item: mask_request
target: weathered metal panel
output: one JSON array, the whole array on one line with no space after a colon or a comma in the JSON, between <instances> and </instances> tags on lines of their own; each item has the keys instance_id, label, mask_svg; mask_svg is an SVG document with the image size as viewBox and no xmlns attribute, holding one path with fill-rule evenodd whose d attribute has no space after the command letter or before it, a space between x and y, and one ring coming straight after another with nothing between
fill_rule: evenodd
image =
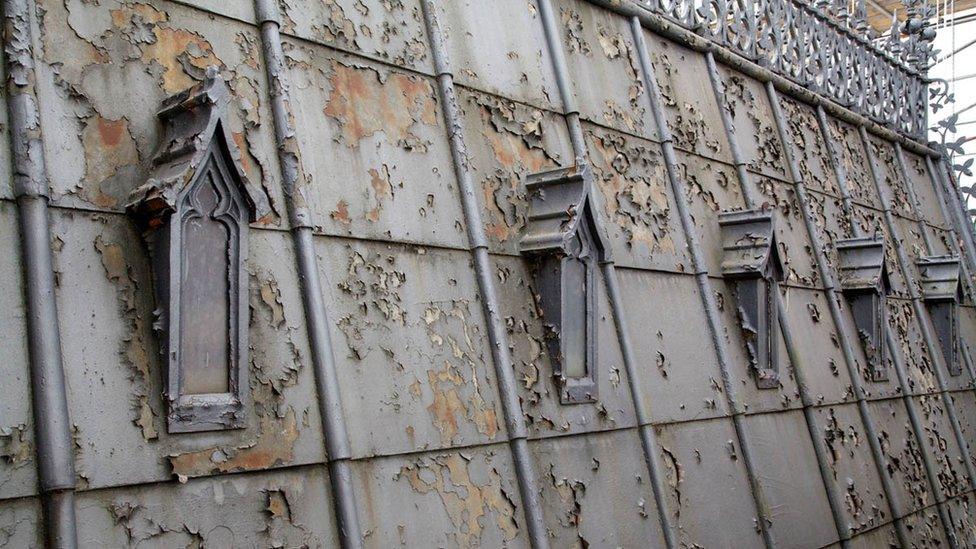
<instances>
[{"instance_id":1,"label":"weathered metal panel","mask_svg":"<svg viewBox=\"0 0 976 549\"><path fill-rule=\"evenodd\" d=\"M372 243L321 237L316 242L326 293L323 297L331 316L333 339L342 393L356 397L343 400L354 457L379 455L480 444L504 439L505 435L480 304L476 297L474 274L466 253L396 244Z\"/></svg>"},{"instance_id":2,"label":"weathered metal panel","mask_svg":"<svg viewBox=\"0 0 976 549\"><path fill-rule=\"evenodd\" d=\"M404 0L380 2L365 2L354 0L283 0L280 4L283 33L357 54L384 62L430 74L433 69L424 23L419 0Z\"/></svg>"},{"instance_id":3,"label":"weathered metal panel","mask_svg":"<svg viewBox=\"0 0 976 549\"><path fill-rule=\"evenodd\" d=\"M730 163L732 159L721 121L720 107L716 104L713 94L707 92L708 73L703 56L674 42L645 31L645 40L663 99L663 104L669 128L674 140L674 146L680 150L708 158Z\"/></svg>"},{"instance_id":4,"label":"weathered metal panel","mask_svg":"<svg viewBox=\"0 0 976 549\"><path fill-rule=\"evenodd\" d=\"M784 155L783 146L776 129L767 95L760 82L735 71L719 66L719 74L725 87L724 103L722 107L730 113L738 145L749 170L755 173L783 181L788 180L786 159Z\"/></svg>"},{"instance_id":5,"label":"weathered metal panel","mask_svg":"<svg viewBox=\"0 0 976 549\"><path fill-rule=\"evenodd\" d=\"M825 491L820 479L814 450L800 411L748 415L745 422L749 427L748 437L753 448L759 480L769 506L770 530L776 543L784 547L797 547L824 546L839 538L832 521Z\"/></svg>"},{"instance_id":6,"label":"weathered metal panel","mask_svg":"<svg viewBox=\"0 0 976 549\"><path fill-rule=\"evenodd\" d=\"M957 541L961 545L970 547L976 545L976 517L974 517L974 494L971 492L964 495L961 495L948 500L947 505L952 522L952 527L955 533Z\"/></svg>"},{"instance_id":7,"label":"weathered metal panel","mask_svg":"<svg viewBox=\"0 0 976 549\"><path fill-rule=\"evenodd\" d=\"M611 547L664 546L655 503L636 430L627 429L603 433L544 439L530 442L536 470L540 473L547 525L555 547Z\"/></svg>"},{"instance_id":8,"label":"weathered metal panel","mask_svg":"<svg viewBox=\"0 0 976 549\"><path fill-rule=\"evenodd\" d=\"M940 206L940 193L937 193L932 177L938 174L930 174L924 158L912 152L903 150L907 180L907 185L913 190L919 209L915 214L928 223L943 229L947 229L952 226L950 221L946 219L943 213L944 209Z\"/></svg>"},{"instance_id":9,"label":"weathered metal panel","mask_svg":"<svg viewBox=\"0 0 976 549\"><path fill-rule=\"evenodd\" d=\"M0 249L5 250L0 261L0 285L8 290L0 293L0 330L4 342L0 347L0 394L4 395L0 400L0 500L36 494L37 488L34 445L33 418L31 412L31 395L26 328L26 314L22 284L23 278L16 207L7 201L0 201Z\"/></svg>"},{"instance_id":10,"label":"weathered metal panel","mask_svg":"<svg viewBox=\"0 0 976 549\"><path fill-rule=\"evenodd\" d=\"M852 228L843 207L843 200L837 196L825 194L815 191L809 191L807 195L809 205L814 218L814 224L818 237L824 248L828 268L833 273L837 273L839 266L835 241L849 238L852 234Z\"/></svg>"},{"instance_id":11,"label":"weathered metal panel","mask_svg":"<svg viewBox=\"0 0 976 549\"><path fill-rule=\"evenodd\" d=\"M912 408L919 412L921 431L913 430L894 369L886 382L870 382L863 351L853 344L853 369L862 375L869 414L862 416L848 375L843 340L859 340L847 304L839 302L840 327L814 260L824 246L828 272L838 267L833 242L853 235L840 200L840 188L812 108L785 97L786 133L808 192L787 182L785 154L775 127L769 94L758 79L770 77L745 65L718 68L725 98L715 99L698 39L662 38L597 3L555 0L556 48L566 50L570 82L565 106L555 85L554 52L547 45L536 0L281 0L288 93L266 81L261 34L251 2L37 0L36 49L44 145L53 188L57 293L78 474L78 521L82 545L332 546L541 546L547 537L532 535L531 498L538 497L553 545L642 546L664 544L663 522L682 545L760 546L764 514L776 546L823 546L839 541L826 491L833 495L838 527L852 526L857 547L899 542L882 482L887 472L910 516L904 521L917 544L946 543L923 456L935 469L936 492L960 495L948 502L949 526L963 544L973 541L970 485L950 420L954 409L967 444L976 443L976 398L970 373L945 377L953 408L946 408L917 316L907 298L906 274L917 279L914 258L954 250L923 159L907 151L903 177L891 142L871 140L912 273L900 273L857 128L827 120L856 202L855 222L866 233L885 236L896 297L890 303L898 359L905 363ZM229 130L244 154L244 171L259 183L274 212L251 226L247 428L230 432L169 435L165 431L164 384L145 245L130 220L120 215L123 197L142 183L159 134L152 108L164 96L195 83L216 64L233 95ZM525 175L577 162L571 150L587 148L600 220L611 233L614 310L601 273L596 371L599 401L569 406L561 404L528 262L517 256L525 232ZM748 337L722 274L718 214L746 207L722 117L729 112L749 192L772 207L789 278L781 293L796 365L780 337L780 387L757 389L745 345ZM0 269L10 291L0 300L0 546L41 544L16 219L12 203L0 202ZM340 490L331 494L304 306L289 234L274 127L293 126L304 155L296 200L308 200L331 340L315 356L319 365L333 351L351 440L353 478L335 477ZM678 153L672 188L632 34L643 33ZM518 380L506 403L528 426L530 454L515 462L495 372L510 372ZM720 358L707 329L699 283L717 306L732 395L723 394ZM441 24L452 73L437 80L424 15ZM675 198L687 199L702 265L714 277L697 280ZM344 533L334 525L333 505L358 509L363 530ZM445 126L442 96L457 82L461 124ZM873 422L885 461L879 478L868 434ZM0 180L9 179L6 133L0 132ZM963 342L976 328L975 310L961 310ZM813 409L800 410L799 368ZM490 338L484 311L504 320ZM654 472L666 507L658 521ZM543 491L518 492L532 474ZM929 251L914 215L926 216ZM730 395L747 416L729 418ZM710 53L721 63L732 63L724 49Z\"/></svg>"},{"instance_id":12,"label":"weathered metal panel","mask_svg":"<svg viewBox=\"0 0 976 549\"><path fill-rule=\"evenodd\" d=\"M955 409L956 409L962 431L970 450L976 450L976 394L970 390L950 393ZM971 451L970 456L971 461L976 465L976 459Z\"/></svg>"},{"instance_id":13,"label":"weathered metal panel","mask_svg":"<svg viewBox=\"0 0 976 549\"><path fill-rule=\"evenodd\" d=\"M911 534L911 538L909 542L913 547L926 548L934 548L947 546L948 542L935 507L930 507L922 511L905 517L906 528Z\"/></svg>"},{"instance_id":14,"label":"weathered metal panel","mask_svg":"<svg viewBox=\"0 0 976 549\"><path fill-rule=\"evenodd\" d=\"M173 436L165 434L162 370L152 329L154 306L151 293L139 290L151 287L147 259L139 237L125 218L116 215L59 213L54 216L55 264L59 274L60 323L74 328L63 336L72 418L75 428L80 487L100 487L165 480L173 475L188 477L322 461L323 451L304 336L304 324L295 275L288 269L289 241L284 233L253 230L250 245L250 337L254 349L249 372L251 409L246 430Z\"/></svg>"},{"instance_id":15,"label":"weathered metal panel","mask_svg":"<svg viewBox=\"0 0 976 549\"><path fill-rule=\"evenodd\" d=\"M935 366L924 343L917 317L910 301L892 297L888 301L889 313L889 323L892 327L896 343L906 370L909 385L908 390L909 394L929 394L938 390L937 379L933 370Z\"/></svg>"},{"instance_id":16,"label":"weathered metal panel","mask_svg":"<svg viewBox=\"0 0 976 549\"><path fill-rule=\"evenodd\" d=\"M305 170L310 178L308 202L314 218L326 234L459 247L467 244L447 140L442 123L435 82L430 78L391 68L316 46L290 41L285 43L297 133L302 151Z\"/></svg>"},{"instance_id":17,"label":"weathered metal panel","mask_svg":"<svg viewBox=\"0 0 976 549\"><path fill-rule=\"evenodd\" d=\"M457 84L501 96L530 105L547 109L559 110L560 106L552 66L548 61L543 30L534 0L498 0L491 2L471 0L436 1L441 26L446 35L447 53L455 69L453 76Z\"/></svg>"},{"instance_id":18,"label":"weathered metal panel","mask_svg":"<svg viewBox=\"0 0 976 549\"><path fill-rule=\"evenodd\" d=\"M963 454L953 433L944 403L939 396L913 396L911 399L920 414L923 430L926 434L926 439L921 442L921 448L931 456L937 468L935 482L940 494L946 498L968 492L971 486L971 480L968 476L963 461Z\"/></svg>"},{"instance_id":19,"label":"weathered metal panel","mask_svg":"<svg viewBox=\"0 0 976 549\"><path fill-rule=\"evenodd\" d=\"M4 501L0 500L0 547L39 547L43 545L44 532L41 514L41 505L39 499L31 497Z\"/></svg>"},{"instance_id":20,"label":"weathered metal panel","mask_svg":"<svg viewBox=\"0 0 976 549\"><path fill-rule=\"evenodd\" d=\"M521 502L514 478L513 466L506 447L496 445L455 451L443 451L378 458L354 463L355 482L359 492L359 511L367 547L383 548L396 546L417 547L528 547L528 541L521 525Z\"/></svg>"},{"instance_id":21,"label":"weathered metal panel","mask_svg":"<svg viewBox=\"0 0 976 549\"><path fill-rule=\"evenodd\" d=\"M639 72L639 62L627 20L582 0L558 0L553 3L558 19L557 23L569 70L573 77L572 86L580 115L590 122L631 134L652 138L656 135L652 115L646 107L645 91ZM606 86L610 81L615 85Z\"/></svg>"},{"instance_id":22,"label":"weathered metal panel","mask_svg":"<svg viewBox=\"0 0 976 549\"><path fill-rule=\"evenodd\" d=\"M865 428L855 404L816 407L817 430L827 451L828 463L832 482L843 496L843 510L845 522L850 526L852 533L865 532L879 527L892 521L893 517L876 468L869 465L873 460L867 439L870 435Z\"/></svg>"},{"instance_id":23,"label":"weathered metal panel","mask_svg":"<svg viewBox=\"0 0 976 549\"><path fill-rule=\"evenodd\" d=\"M667 423L705 419L729 414L714 347L703 344L708 338L700 331L688 330L688 325L706 327L707 321L694 280L685 276L620 269L619 276L625 311L629 321L630 337L641 374L637 381L648 405L647 416L655 423ZM661 314L662 311L670 311L681 314Z\"/></svg>"},{"instance_id":24,"label":"weathered metal panel","mask_svg":"<svg viewBox=\"0 0 976 549\"><path fill-rule=\"evenodd\" d=\"M82 547L100 546L161 548L180 547L317 547L337 545L336 535L327 488L329 481L323 467L306 467L286 471L196 479L183 483L172 483L86 492L79 497L78 508L79 542Z\"/></svg>"},{"instance_id":25,"label":"weathered metal panel","mask_svg":"<svg viewBox=\"0 0 976 549\"><path fill-rule=\"evenodd\" d=\"M896 547L898 544L895 528L891 524L859 534L851 540L850 545L851 549L875 549L879 547ZM839 544L834 546L839 548Z\"/></svg>"},{"instance_id":26,"label":"weathered metal panel","mask_svg":"<svg viewBox=\"0 0 976 549\"><path fill-rule=\"evenodd\" d=\"M787 118L786 122L789 135L792 141L798 167L804 183L809 189L839 198L841 194L836 175L831 162L831 156L824 141L814 110L810 107L784 96L780 102Z\"/></svg>"},{"instance_id":27,"label":"weathered metal panel","mask_svg":"<svg viewBox=\"0 0 976 549\"><path fill-rule=\"evenodd\" d=\"M891 143L874 138L869 138L870 143L876 163L876 167L881 178L882 193L886 194L893 214L913 220L918 220L914 212L913 202L905 180L902 176L896 159L894 147Z\"/></svg>"},{"instance_id":28,"label":"weathered metal panel","mask_svg":"<svg viewBox=\"0 0 976 549\"><path fill-rule=\"evenodd\" d=\"M783 301L788 321L793 333L798 334L794 339L801 362L798 366L801 369L813 403L820 405L854 401L856 397L846 364L845 358L839 339L839 328L834 325L827 301L828 297L824 292L797 288L789 288ZM849 316L845 315L847 322L840 329L852 329L854 325ZM866 367L862 352L856 352L855 357ZM848 311L842 305L842 311Z\"/></svg>"},{"instance_id":29,"label":"weathered metal panel","mask_svg":"<svg viewBox=\"0 0 976 549\"><path fill-rule=\"evenodd\" d=\"M761 537L757 529L757 515L743 463L733 442L736 436L733 430L731 421L725 418L655 426L661 451L660 458L667 467L668 506L681 544L686 547L752 547L761 544ZM723 524L721 529L712 528L711 524Z\"/></svg>"},{"instance_id":30,"label":"weathered metal panel","mask_svg":"<svg viewBox=\"0 0 976 549\"><path fill-rule=\"evenodd\" d=\"M758 389L755 380L755 370L750 364L746 347L746 337L749 337L744 329L736 311L735 300L729 289L729 284L722 280L712 280L712 286L722 320L723 334L731 360L729 366L732 384L736 389L735 399L747 413L759 413L800 407L799 391L785 344L782 337L778 337L779 376L780 386L774 389Z\"/></svg>"},{"instance_id":31,"label":"weathered metal panel","mask_svg":"<svg viewBox=\"0 0 976 549\"><path fill-rule=\"evenodd\" d=\"M220 0L176 0L178 3L187 5L212 14L216 14L241 21L252 23L255 21L255 9L253 4L248 2L224 2Z\"/></svg>"},{"instance_id":32,"label":"weathered metal panel","mask_svg":"<svg viewBox=\"0 0 976 549\"><path fill-rule=\"evenodd\" d=\"M492 252L519 255L519 238L523 233L526 220L527 201L524 184L526 175L573 164L572 148L564 121L556 114L507 99L460 88L458 98L464 117L465 140L472 177L480 186L477 196L486 235Z\"/></svg>"},{"instance_id":33,"label":"weathered metal panel","mask_svg":"<svg viewBox=\"0 0 976 549\"><path fill-rule=\"evenodd\" d=\"M896 497L906 513L933 505L936 501L935 495L931 492L925 471L919 443L910 427L904 401L899 398L869 402L868 407L876 424L877 433L885 459L884 466L892 479Z\"/></svg>"},{"instance_id":34,"label":"weathered metal panel","mask_svg":"<svg viewBox=\"0 0 976 549\"><path fill-rule=\"evenodd\" d=\"M721 162L677 151L677 168L685 184L686 199L690 206L689 213L699 240L702 254L709 275L717 277L722 276L721 264L723 255L718 215L722 210L734 210L744 208L744 201L741 195L741 188L736 182L735 168Z\"/></svg>"},{"instance_id":35,"label":"weathered metal panel","mask_svg":"<svg viewBox=\"0 0 976 549\"><path fill-rule=\"evenodd\" d=\"M861 205L881 209L881 203L873 182L866 154L856 128L847 123L832 117L828 119L831 139L843 165L847 178L848 191L855 202Z\"/></svg>"},{"instance_id":36,"label":"weathered metal panel","mask_svg":"<svg viewBox=\"0 0 976 549\"><path fill-rule=\"evenodd\" d=\"M76 0L64 2L42 1L38 35L42 46L38 74L38 89L44 107L41 112L43 126L61 130L44 133L45 156L58 161L48 163L54 203L73 208L121 211L128 192L146 177L146 163L158 141L157 122L146 105L157 105L165 96L181 91L203 77L206 67L216 65L231 87L230 132L243 154L243 167L250 180L260 183L274 210L260 221L262 225L280 225L284 214L270 113L263 90L267 89L257 29L223 18L208 17L198 10L165 2L156 4L109 2L95 4Z\"/></svg>"},{"instance_id":37,"label":"weathered metal panel","mask_svg":"<svg viewBox=\"0 0 976 549\"><path fill-rule=\"evenodd\" d=\"M797 194L792 185L763 177L754 177L763 203L768 204L776 210L776 233L779 252L786 274L785 284L819 288L824 286L817 269L811 245L804 226L804 219Z\"/></svg>"},{"instance_id":38,"label":"weathered metal panel","mask_svg":"<svg viewBox=\"0 0 976 549\"><path fill-rule=\"evenodd\" d=\"M546 348L544 323L528 264L522 259L495 256L493 260L498 291L500 313L505 321L508 340L511 346L522 409L531 438L538 438L586 432L618 429L635 426L636 420L629 388L630 382L623 364L614 324L605 290L605 282L601 280L599 286L597 331L598 345L596 371L596 383L599 388L599 399L594 403L567 405L560 404L558 385L553 377L552 359Z\"/></svg>"},{"instance_id":39,"label":"weathered metal panel","mask_svg":"<svg viewBox=\"0 0 976 549\"><path fill-rule=\"evenodd\" d=\"M665 168L659 144L586 124L585 128L599 197L600 214L607 227L613 256L617 264L624 266L678 272L690 271L690 263L674 200L667 183Z\"/></svg>"}]
</instances>

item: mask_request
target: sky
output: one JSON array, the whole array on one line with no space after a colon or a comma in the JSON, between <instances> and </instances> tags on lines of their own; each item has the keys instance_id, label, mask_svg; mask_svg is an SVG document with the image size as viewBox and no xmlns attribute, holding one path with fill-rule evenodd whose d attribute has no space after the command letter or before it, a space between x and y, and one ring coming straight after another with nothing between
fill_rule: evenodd
<instances>
[{"instance_id":1,"label":"sky","mask_svg":"<svg viewBox=\"0 0 976 549\"><path fill-rule=\"evenodd\" d=\"M961 111L976 102L976 43L956 55L932 68L929 73L930 77L943 78L950 81L950 89L955 95L955 102L937 113L929 115L930 125L954 112ZM938 30L935 42L935 48L941 50L940 57L949 53L976 38L976 19L969 22ZM960 114L957 124L957 138L961 136L976 137L976 105ZM976 138L964 146L965 156L956 156L955 163L961 163L970 158L976 159ZM961 185L976 185L976 160L973 167L974 177L963 176L960 181ZM958 13L957 17L970 13L976 13L976 9ZM976 208L976 199L971 197L969 207ZM934 140L941 139L933 132L929 139Z\"/></svg>"}]
</instances>

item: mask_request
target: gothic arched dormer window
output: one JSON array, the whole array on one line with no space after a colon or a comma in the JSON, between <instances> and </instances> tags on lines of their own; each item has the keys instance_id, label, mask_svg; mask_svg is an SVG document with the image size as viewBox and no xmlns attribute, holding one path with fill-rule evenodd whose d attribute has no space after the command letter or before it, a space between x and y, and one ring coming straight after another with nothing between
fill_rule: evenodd
<instances>
[{"instance_id":1,"label":"gothic arched dormer window","mask_svg":"<svg viewBox=\"0 0 976 549\"><path fill-rule=\"evenodd\" d=\"M546 347L554 368L553 375L559 387L561 403L566 404L593 402L598 399L597 368L598 329L600 278L599 262L607 259L608 249L605 238L596 220L589 195L593 180L589 170L571 167L530 175L526 183L530 206L526 233L520 244L520 251L530 258L536 298L543 317Z\"/></svg>"},{"instance_id":2,"label":"gothic arched dormer window","mask_svg":"<svg viewBox=\"0 0 976 549\"><path fill-rule=\"evenodd\" d=\"M776 292L784 277L784 270L777 247L772 212L760 209L720 213L719 220L722 235L723 253L722 269L724 277L732 282L732 291L736 300L738 317L758 389L779 388L779 336L780 332Z\"/></svg>"},{"instance_id":3,"label":"gothic arched dormer window","mask_svg":"<svg viewBox=\"0 0 976 549\"><path fill-rule=\"evenodd\" d=\"M850 308L861 345L867 359L869 371L872 381L883 381L888 379L886 360L886 342L884 331L887 321L887 295L890 291L890 283L885 260L884 240L880 235L839 240L835 244L839 260L839 272L842 291Z\"/></svg>"},{"instance_id":4,"label":"gothic arched dormer window","mask_svg":"<svg viewBox=\"0 0 976 549\"><path fill-rule=\"evenodd\" d=\"M161 146L154 156L147 182L133 191L127 208L141 226L150 250L157 303L157 322L167 382L167 420L169 433L241 428L245 420L248 320L246 263L248 224L269 210L264 194L252 186L239 165L240 154L228 132L225 117L230 92L213 67L204 81L164 101L158 115L163 125Z\"/></svg>"}]
</instances>

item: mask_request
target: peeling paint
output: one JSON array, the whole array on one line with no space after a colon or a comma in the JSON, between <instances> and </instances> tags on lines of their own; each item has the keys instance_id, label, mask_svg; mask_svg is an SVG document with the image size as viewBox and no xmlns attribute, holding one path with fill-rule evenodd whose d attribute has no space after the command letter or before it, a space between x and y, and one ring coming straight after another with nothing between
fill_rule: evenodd
<instances>
[{"instance_id":1,"label":"peeling paint","mask_svg":"<svg viewBox=\"0 0 976 549\"><path fill-rule=\"evenodd\" d=\"M340 131L335 139L350 147L356 147L365 138L381 132L389 143L410 151L426 152L428 144L413 132L414 124L421 124L434 126L438 124L436 95L430 81L418 76L412 76L397 72L385 73L370 67L358 65L349 65L333 60L330 81L332 92L323 112L339 124Z\"/></svg>"},{"instance_id":2,"label":"peeling paint","mask_svg":"<svg viewBox=\"0 0 976 549\"><path fill-rule=\"evenodd\" d=\"M451 453L428 458L423 458L401 468L395 479L405 479L413 490L421 494L436 493L455 528L454 537L460 547L474 547L478 545L487 521L492 521L505 535L505 541L513 540L518 534L515 503L502 487L500 473L495 469L490 469L486 484L478 484L472 481L470 470L470 459L461 454Z\"/></svg>"}]
</instances>

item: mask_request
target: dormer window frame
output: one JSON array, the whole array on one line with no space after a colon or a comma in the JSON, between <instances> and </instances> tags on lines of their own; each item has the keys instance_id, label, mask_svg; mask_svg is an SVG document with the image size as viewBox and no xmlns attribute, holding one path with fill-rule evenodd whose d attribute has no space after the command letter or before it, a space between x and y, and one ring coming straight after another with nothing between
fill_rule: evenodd
<instances>
[{"instance_id":1,"label":"dormer window frame","mask_svg":"<svg viewBox=\"0 0 976 549\"><path fill-rule=\"evenodd\" d=\"M959 305L963 298L960 261L958 257L949 255L922 257L916 263L920 276L921 296L925 304L939 343L945 365L950 376L957 377L963 373L962 352L959 334Z\"/></svg>"},{"instance_id":2,"label":"dormer window frame","mask_svg":"<svg viewBox=\"0 0 976 549\"><path fill-rule=\"evenodd\" d=\"M866 236L835 241L839 262L838 269L842 292L850 308L860 342L868 362L868 369L871 381L880 382L889 380L887 364L888 352L885 331L888 319L887 298L891 291L890 277L885 258L885 243L882 235Z\"/></svg>"},{"instance_id":3,"label":"dormer window frame","mask_svg":"<svg viewBox=\"0 0 976 549\"><path fill-rule=\"evenodd\" d=\"M723 212L719 214L719 223L722 234L723 255L722 268L723 275L730 283L732 292L735 298L737 314L744 337L751 368L755 376L756 387L760 389L774 389L780 387L780 358L779 345L780 337L779 314L776 295L785 276L785 271L779 254L772 211L764 209Z\"/></svg>"},{"instance_id":4,"label":"dormer window frame","mask_svg":"<svg viewBox=\"0 0 976 549\"><path fill-rule=\"evenodd\" d=\"M592 175L588 167L573 166L530 175L526 179L529 207L527 230L520 243L520 250L530 261L536 299L543 318L546 348L553 367L553 377L558 387L560 402L567 405L597 402L598 398L598 333L600 278L600 264L609 260L608 240L596 218L590 193L593 186ZM574 270L582 264L582 272Z\"/></svg>"},{"instance_id":5,"label":"dormer window frame","mask_svg":"<svg viewBox=\"0 0 976 549\"><path fill-rule=\"evenodd\" d=\"M162 123L160 146L152 159L148 181L131 193L127 209L142 229L150 253L157 306L155 326L159 334L166 379L167 425L170 434L244 428L246 419L248 350L248 281L246 268L249 224L270 211L265 194L248 180L240 164L240 153L229 132L226 117L230 93L215 67L209 68L204 81L163 101L157 116Z\"/></svg>"}]
</instances>

